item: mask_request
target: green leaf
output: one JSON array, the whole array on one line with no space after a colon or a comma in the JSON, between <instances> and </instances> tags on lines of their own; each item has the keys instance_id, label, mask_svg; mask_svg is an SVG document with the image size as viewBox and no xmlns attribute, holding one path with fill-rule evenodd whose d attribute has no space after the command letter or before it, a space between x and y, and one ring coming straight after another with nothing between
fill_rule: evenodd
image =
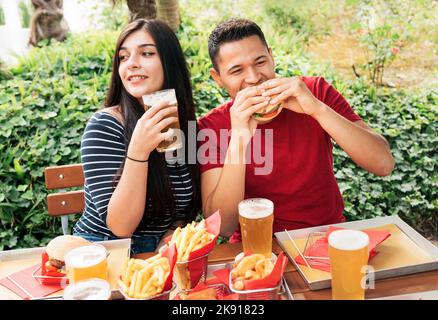
<instances>
[{"instance_id":1,"label":"green leaf","mask_svg":"<svg viewBox=\"0 0 438 320\"><path fill-rule=\"evenodd\" d=\"M28 186L29 185L19 185L17 188L18 191L22 192L26 190Z\"/></svg>"},{"instance_id":2,"label":"green leaf","mask_svg":"<svg viewBox=\"0 0 438 320\"><path fill-rule=\"evenodd\" d=\"M33 190L29 190L27 191L23 194L22 195L21 197L24 199L31 200L33 200L34 195L32 191Z\"/></svg>"},{"instance_id":3,"label":"green leaf","mask_svg":"<svg viewBox=\"0 0 438 320\"><path fill-rule=\"evenodd\" d=\"M13 161L14 167L14 169L18 177L21 179L23 178L25 172L24 171L22 167L19 162L19 160L15 158Z\"/></svg>"}]
</instances>

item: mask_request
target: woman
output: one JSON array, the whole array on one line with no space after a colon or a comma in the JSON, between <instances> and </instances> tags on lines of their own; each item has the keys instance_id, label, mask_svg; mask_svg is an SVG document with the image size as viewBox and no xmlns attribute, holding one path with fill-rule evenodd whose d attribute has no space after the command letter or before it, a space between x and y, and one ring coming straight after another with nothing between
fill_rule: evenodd
<instances>
[{"instance_id":1,"label":"woman","mask_svg":"<svg viewBox=\"0 0 438 320\"><path fill-rule=\"evenodd\" d=\"M180 164L167 161L164 155L155 150L158 144L169 136L171 132L160 132L178 118L168 116L176 111L175 107L168 107L167 102L153 106L145 112L142 100L143 95L165 89L174 88L176 92L180 126L185 135L184 140L187 160L188 121L196 121L189 72L179 42L172 30L164 23L157 20L148 20L140 19L131 23L122 31L117 42L113 63L112 77L104 108L93 115L86 127L81 143L81 153L85 179L85 207L83 215L74 228L74 234L92 241L97 241L121 238L132 238L132 253L155 251L162 237L169 235L176 227L194 219L201 207L200 202L199 174L197 164Z\"/></svg>"}]
</instances>

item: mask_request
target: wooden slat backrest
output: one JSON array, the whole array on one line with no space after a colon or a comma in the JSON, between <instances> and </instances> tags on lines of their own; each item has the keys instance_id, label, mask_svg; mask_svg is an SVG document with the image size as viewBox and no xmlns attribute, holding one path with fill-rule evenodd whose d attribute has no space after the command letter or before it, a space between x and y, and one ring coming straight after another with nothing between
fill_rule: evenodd
<instances>
[{"instance_id":1,"label":"wooden slat backrest","mask_svg":"<svg viewBox=\"0 0 438 320\"><path fill-rule=\"evenodd\" d=\"M84 190L76 191L61 192L48 195L47 199L48 207L48 211L49 215L53 216L57 216L73 214L82 213L84 206Z\"/></svg>"},{"instance_id":2,"label":"wooden slat backrest","mask_svg":"<svg viewBox=\"0 0 438 320\"><path fill-rule=\"evenodd\" d=\"M62 166L50 167L45 168L45 184L47 189L57 189L75 187L84 186L84 180L82 164L74 164L72 165L66 165Z\"/></svg>"},{"instance_id":3,"label":"wooden slat backrest","mask_svg":"<svg viewBox=\"0 0 438 320\"><path fill-rule=\"evenodd\" d=\"M68 165L45 168L45 180L46 188L50 190L84 186L84 182L83 169L81 164L75 164L71 165ZM47 199L48 205L48 213L52 216L58 216L81 213L84 208L84 190L74 191L68 191L62 190L62 192L53 193L48 195Z\"/></svg>"}]
</instances>

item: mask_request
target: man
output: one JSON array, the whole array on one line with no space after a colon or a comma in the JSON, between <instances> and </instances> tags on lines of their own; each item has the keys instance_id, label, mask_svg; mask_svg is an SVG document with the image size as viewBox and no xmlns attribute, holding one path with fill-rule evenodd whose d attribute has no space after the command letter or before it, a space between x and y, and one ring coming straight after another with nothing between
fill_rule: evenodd
<instances>
[{"instance_id":1,"label":"man","mask_svg":"<svg viewBox=\"0 0 438 320\"><path fill-rule=\"evenodd\" d=\"M253 21L232 19L217 26L209 37L209 53L214 67L209 72L218 85L226 89L232 100L216 108L199 120L199 129L211 129L219 138L223 129L231 130L225 148L221 148L222 141L216 141L215 147L211 148L214 139L207 140L210 146L204 160L201 156L201 179L204 216L209 216L220 208L222 218L221 235L228 236L234 234L230 241L240 240L238 224L238 203L244 199L257 197L268 198L274 202L274 232L342 222L346 220L343 215L344 204L333 171L332 138L350 156L355 163L366 170L379 176L389 175L393 171L394 163L387 141L371 129L352 109L346 100L329 84L321 77L276 78L274 59L260 28ZM272 152L272 170L264 174L257 174L257 163L243 159L256 133L261 136L259 149L266 154ZM261 110L280 103L284 109L270 122L259 124L252 116ZM272 145L266 144L267 136L272 133Z\"/></svg>"}]
</instances>

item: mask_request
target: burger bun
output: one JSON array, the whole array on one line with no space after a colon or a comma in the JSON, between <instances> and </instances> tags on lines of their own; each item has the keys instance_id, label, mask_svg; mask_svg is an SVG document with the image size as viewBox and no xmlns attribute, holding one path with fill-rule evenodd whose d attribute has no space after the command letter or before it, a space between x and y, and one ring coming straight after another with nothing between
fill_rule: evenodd
<instances>
[{"instance_id":1,"label":"burger bun","mask_svg":"<svg viewBox=\"0 0 438 320\"><path fill-rule=\"evenodd\" d=\"M274 105L269 104L268 106L258 111L252 115L252 118L256 120L259 124L262 124L270 121L276 117L281 111L284 105L280 104Z\"/></svg>"},{"instance_id":2,"label":"burger bun","mask_svg":"<svg viewBox=\"0 0 438 320\"><path fill-rule=\"evenodd\" d=\"M62 235L64 236L59 236L51 240L48 244L46 248L46 252L51 259L55 259L60 261L64 261L65 255L70 251L78 247L89 245L92 243L80 237L71 235Z\"/></svg>"}]
</instances>

